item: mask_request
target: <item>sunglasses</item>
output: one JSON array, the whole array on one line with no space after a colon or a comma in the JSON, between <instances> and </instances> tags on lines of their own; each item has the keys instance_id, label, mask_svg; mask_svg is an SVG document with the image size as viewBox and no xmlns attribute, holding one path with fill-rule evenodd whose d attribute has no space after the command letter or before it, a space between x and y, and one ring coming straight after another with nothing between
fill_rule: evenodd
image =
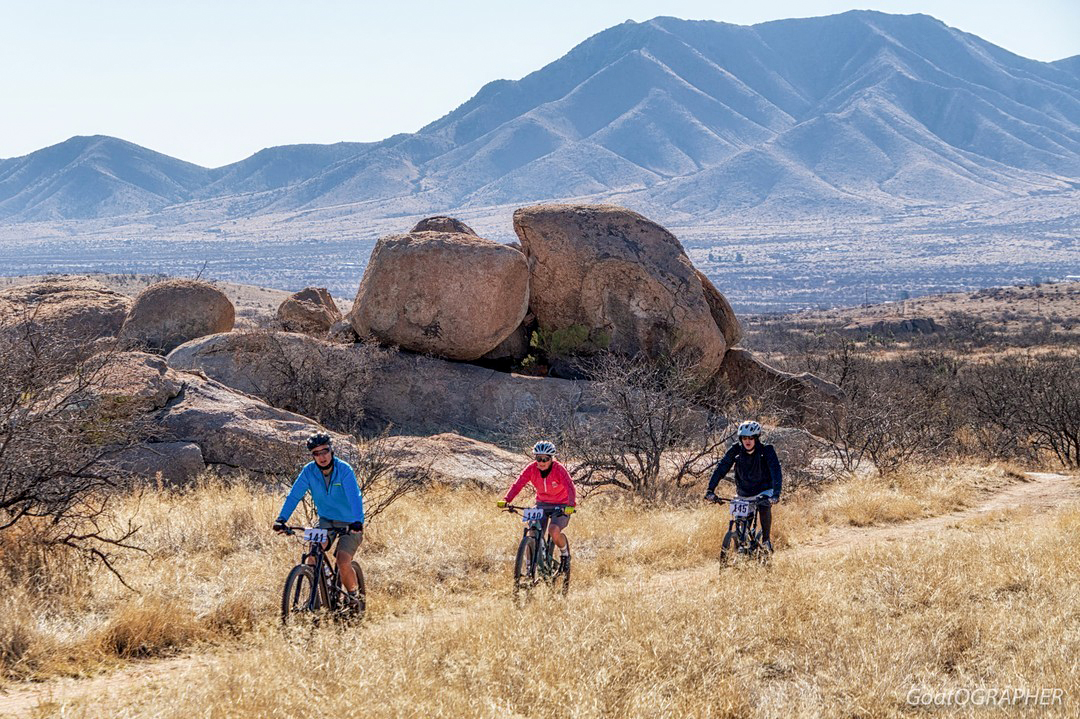
<instances>
[{"instance_id":1,"label":"sunglasses","mask_svg":"<svg viewBox=\"0 0 1080 719\"><path fill-rule=\"evenodd\" d=\"M542 455L538 455L535 457L537 462L548 462L552 460L552 456Z\"/></svg>"},{"instance_id":2,"label":"sunglasses","mask_svg":"<svg viewBox=\"0 0 1080 719\"><path fill-rule=\"evenodd\" d=\"M326 455L332 451L329 449L322 449L320 450L316 450L312 452L312 456L318 457Z\"/></svg>"}]
</instances>

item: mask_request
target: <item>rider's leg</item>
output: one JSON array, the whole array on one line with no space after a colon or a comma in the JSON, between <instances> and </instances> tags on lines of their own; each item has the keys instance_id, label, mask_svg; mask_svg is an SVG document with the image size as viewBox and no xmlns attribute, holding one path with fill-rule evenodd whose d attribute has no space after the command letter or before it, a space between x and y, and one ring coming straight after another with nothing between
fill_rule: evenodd
<instances>
[{"instance_id":1,"label":"rider's leg","mask_svg":"<svg viewBox=\"0 0 1080 719\"><path fill-rule=\"evenodd\" d=\"M357 591L358 587L358 579L351 563L354 555L351 553L339 550L336 555L337 559L337 564L342 584L345 590L351 593Z\"/></svg>"},{"instance_id":2,"label":"rider's leg","mask_svg":"<svg viewBox=\"0 0 1080 719\"><path fill-rule=\"evenodd\" d=\"M768 504L763 504L758 507L758 515L761 528L762 538L762 542L770 542L771 522L771 506Z\"/></svg>"}]
</instances>

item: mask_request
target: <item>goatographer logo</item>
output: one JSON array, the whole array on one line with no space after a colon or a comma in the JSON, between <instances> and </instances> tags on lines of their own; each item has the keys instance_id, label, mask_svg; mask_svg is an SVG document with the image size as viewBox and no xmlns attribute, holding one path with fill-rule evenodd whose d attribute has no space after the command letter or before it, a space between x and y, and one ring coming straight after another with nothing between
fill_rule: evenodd
<instances>
[{"instance_id":1,"label":"goatographer logo","mask_svg":"<svg viewBox=\"0 0 1080 719\"><path fill-rule=\"evenodd\" d=\"M953 707L979 706L988 707L1012 707L1063 706L1065 696L1063 688L1047 687L989 687L938 689L933 689L926 687L913 686L906 695L907 705L928 707L932 706Z\"/></svg>"}]
</instances>

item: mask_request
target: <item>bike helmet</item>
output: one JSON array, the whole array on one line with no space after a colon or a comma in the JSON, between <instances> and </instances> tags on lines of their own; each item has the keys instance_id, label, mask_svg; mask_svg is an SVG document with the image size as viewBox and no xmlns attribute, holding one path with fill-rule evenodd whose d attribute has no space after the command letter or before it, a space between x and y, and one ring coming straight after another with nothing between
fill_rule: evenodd
<instances>
[{"instance_id":1,"label":"bike helmet","mask_svg":"<svg viewBox=\"0 0 1080 719\"><path fill-rule=\"evenodd\" d=\"M332 439L328 434L316 432L310 435L306 441L306 446L309 452L319 446L326 445L332 447Z\"/></svg>"},{"instance_id":2,"label":"bike helmet","mask_svg":"<svg viewBox=\"0 0 1080 719\"><path fill-rule=\"evenodd\" d=\"M761 426L758 422L748 420L739 425L737 434L740 438L745 437L759 437L761 433Z\"/></svg>"},{"instance_id":3,"label":"bike helmet","mask_svg":"<svg viewBox=\"0 0 1080 719\"><path fill-rule=\"evenodd\" d=\"M556 453L556 448L554 444L548 441L539 441L534 446L532 452L535 455L543 455L554 456Z\"/></svg>"}]
</instances>

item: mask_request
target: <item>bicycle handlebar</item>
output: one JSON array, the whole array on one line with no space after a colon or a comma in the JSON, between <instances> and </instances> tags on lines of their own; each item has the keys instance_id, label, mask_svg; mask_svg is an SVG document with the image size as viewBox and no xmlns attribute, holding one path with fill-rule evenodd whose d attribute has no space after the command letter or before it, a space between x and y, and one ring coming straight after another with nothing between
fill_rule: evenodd
<instances>
[{"instance_id":1,"label":"bicycle handlebar","mask_svg":"<svg viewBox=\"0 0 1080 719\"><path fill-rule=\"evenodd\" d=\"M733 497L729 498L725 497L715 497L709 501L719 504L728 503L738 500L739 501L744 501L758 503L772 499L767 495L760 494L753 497Z\"/></svg>"},{"instance_id":2,"label":"bicycle handlebar","mask_svg":"<svg viewBox=\"0 0 1080 719\"><path fill-rule=\"evenodd\" d=\"M281 533L287 536L293 536L298 532L303 532L307 530L307 527L299 526L290 526L286 525ZM328 537L335 535L339 536L349 533L349 528L339 528L331 527L329 528L322 528L328 533Z\"/></svg>"}]
</instances>

